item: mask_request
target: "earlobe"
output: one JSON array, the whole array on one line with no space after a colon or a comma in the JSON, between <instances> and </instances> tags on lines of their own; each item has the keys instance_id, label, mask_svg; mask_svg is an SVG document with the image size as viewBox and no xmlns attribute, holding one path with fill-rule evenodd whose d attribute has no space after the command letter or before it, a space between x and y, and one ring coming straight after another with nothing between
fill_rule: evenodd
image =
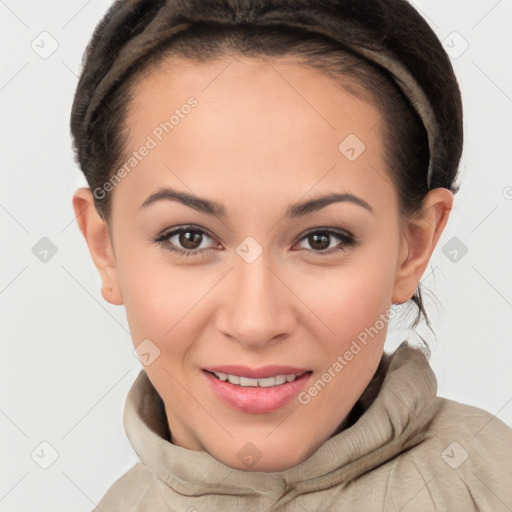
<instances>
[{"instance_id":1,"label":"earlobe","mask_svg":"<svg viewBox=\"0 0 512 512\"><path fill-rule=\"evenodd\" d=\"M421 212L408 220L401 242L400 253L392 298L393 303L400 304L408 301L414 294L424 273L439 239L447 223L453 204L453 194L450 190L443 188L436 188L429 192Z\"/></svg>"},{"instance_id":2,"label":"earlobe","mask_svg":"<svg viewBox=\"0 0 512 512\"><path fill-rule=\"evenodd\" d=\"M89 249L90 254L102 280L102 286L101 290L103 298L108 302L115 305L119 305L123 304L122 296L117 274L115 256L106 222L99 215L94 204L94 199L91 190L86 187L77 190L73 197L73 205L78 225L84 237Z\"/></svg>"}]
</instances>

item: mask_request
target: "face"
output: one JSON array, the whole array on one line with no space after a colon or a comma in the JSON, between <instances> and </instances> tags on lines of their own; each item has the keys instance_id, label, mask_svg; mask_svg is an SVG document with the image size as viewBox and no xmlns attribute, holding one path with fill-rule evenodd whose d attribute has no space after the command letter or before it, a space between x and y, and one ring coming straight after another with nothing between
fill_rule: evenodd
<instances>
[{"instance_id":1,"label":"face","mask_svg":"<svg viewBox=\"0 0 512 512\"><path fill-rule=\"evenodd\" d=\"M255 471L280 471L301 463L335 433L371 379L382 354L392 304L404 290L398 274L408 250L400 231L397 196L384 168L381 114L376 108L350 94L332 80L290 60L225 59L199 64L171 58L137 83L127 121L129 132L127 154L137 153L113 189L110 230L115 258L113 277L126 310L134 345L147 352L145 371L164 401L173 444L192 450L204 450L231 468Z\"/></svg>"}]
</instances>

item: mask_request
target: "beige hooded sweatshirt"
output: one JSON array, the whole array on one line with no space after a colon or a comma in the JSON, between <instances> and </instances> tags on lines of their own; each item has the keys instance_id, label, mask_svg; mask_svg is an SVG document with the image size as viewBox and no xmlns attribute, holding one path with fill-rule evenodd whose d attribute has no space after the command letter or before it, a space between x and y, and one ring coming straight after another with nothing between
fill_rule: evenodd
<instances>
[{"instance_id":1,"label":"beige hooded sweatshirt","mask_svg":"<svg viewBox=\"0 0 512 512\"><path fill-rule=\"evenodd\" d=\"M503 422L484 410L436 396L437 381L427 359L422 352L404 342L393 354L384 353L377 372L340 429L301 464L280 472L267 473L232 469L218 461L208 453L185 449L170 443L163 402L142 369L128 393L124 415L124 424L127 435L141 461L114 483L99 503L94 512L287 512L338 511L363 512L422 512L439 511L462 512L512 512L512 429Z\"/></svg>"}]
</instances>

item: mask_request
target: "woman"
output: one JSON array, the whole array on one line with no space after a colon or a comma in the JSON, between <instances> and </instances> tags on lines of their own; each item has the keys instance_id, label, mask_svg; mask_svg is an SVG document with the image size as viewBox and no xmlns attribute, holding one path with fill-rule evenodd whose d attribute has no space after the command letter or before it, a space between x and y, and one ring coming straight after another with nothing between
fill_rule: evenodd
<instances>
[{"instance_id":1,"label":"woman","mask_svg":"<svg viewBox=\"0 0 512 512\"><path fill-rule=\"evenodd\" d=\"M436 396L436 379L423 352L405 342L391 355L383 351L389 319L410 299L419 307L415 325L425 313L418 285L449 217L457 187L455 181L462 148L462 109L457 80L440 42L419 14L405 1L122 1L116 1L98 26L87 49L70 121L78 161L90 185L74 193L76 217L101 277L103 298L113 304L124 304L135 349L144 366L127 397L124 418L126 432L141 461L113 485L97 506L101 511L228 510L270 511L351 510L361 511L506 510L512 507L511 429L487 412Z\"/></svg>"}]
</instances>

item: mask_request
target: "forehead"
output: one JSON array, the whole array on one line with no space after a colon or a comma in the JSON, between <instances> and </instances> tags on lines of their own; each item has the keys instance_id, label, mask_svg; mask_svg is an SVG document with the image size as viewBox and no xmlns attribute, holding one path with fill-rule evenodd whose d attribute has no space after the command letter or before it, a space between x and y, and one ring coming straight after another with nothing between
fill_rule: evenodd
<instances>
[{"instance_id":1,"label":"forehead","mask_svg":"<svg viewBox=\"0 0 512 512\"><path fill-rule=\"evenodd\" d=\"M128 123L134 134L139 130L146 134L155 122L159 123L166 119L192 96L198 100L199 108L195 108L192 117L200 122L192 123L199 134L200 125L208 119L215 119L218 129L210 134L210 138L240 134L239 128L246 126L242 133L265 128L267 133L274 128L281 128L283 134L294 132L298 136L306 134L311 141L320 132L339 132L343 130L366 132L379 123L381 113L367 102L352 95L344 89L344 79L335 80L295 59L287 58L250 58L232 55L205 62L192 61L176 56L169 56L142 75L133 87Z\"/></svg>"},{"instance_id":2,"label":"forehead","mask_svg":"<svg viewBox=\"0 0 512 512\"><path fill-rule=\"evenodd\" d=\"M133 191L156 186L163 176L169 176L169 166L190 183L194 182L195 190L207 183L248 185L271 192L276 184L304 193L330 169L336 167L324 180L325 185L341 180L361 189L373 186L381 187L386 174L384 169L381 112L372 105L346 91L340 83L299 62L284 58L260 59L241 57L228 57L201 63L172 56L142 75L134 85L126 122L128 130L127 154L139 148L150 137L156 145L138 166L141 170L128 177Z\"/></svg>"}]
</instances>

